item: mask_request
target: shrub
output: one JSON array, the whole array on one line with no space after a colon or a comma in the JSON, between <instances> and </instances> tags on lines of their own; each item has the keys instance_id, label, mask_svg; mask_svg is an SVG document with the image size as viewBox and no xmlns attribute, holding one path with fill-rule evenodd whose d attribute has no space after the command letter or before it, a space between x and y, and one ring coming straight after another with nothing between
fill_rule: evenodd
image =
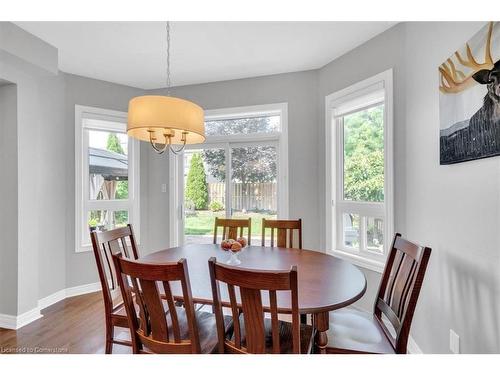
<instances>
[{"instance_id":1,"label":"shrub","mask_svg":"<svg viewBox=\"0 0 500 375\"><path fill-rule=\"evenodd\" d=\"M192 156L186 184L185 196L187 201L193 201L196 210L201 210L206 209L208 202L208 191L206 179L206 175L203 164L202 158L200 153L196 153Z\"/></svg>"},{"instance_id":2,"label":"shrub","mask_svg":"<svg viewBox=\"0 0 500 375\"><path fill-rule=\"evenodd\" d=\"M88 226L92 228L96 228L98 224L98 220L94 218L92 218L88 220Z\"/></svg>"},{"instance_id":3,"label":"shrub","mask_svg":"<svg viewBox=\"0 0 500 375\"><path fill-rule=\"evenodd\" d=\"M213 200L209 205L209 209L214 212L220 211L224 210L224 207L222 203L216 200Z\"/></svg>"}]
</instances>

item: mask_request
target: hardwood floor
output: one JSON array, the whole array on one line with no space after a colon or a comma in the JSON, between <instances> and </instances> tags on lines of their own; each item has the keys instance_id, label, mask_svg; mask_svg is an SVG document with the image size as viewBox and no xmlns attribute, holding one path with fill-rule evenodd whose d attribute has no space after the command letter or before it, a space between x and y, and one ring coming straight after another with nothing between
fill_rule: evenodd
<instances>
[{"instance_id":1,"label":"hardwood floor","mask_svg":"<svg viewBox=\"0 0 500 375\"><path fill-rule=\"evenodd\" d=\"M101 292L97 292L65 299L41 311L44 317L18 330L8 330L0 328L0 354L13 353L84 353L88 354L99 353L104 353L105 341L104 307ZM131 348L120 345L114 345L112 353L131 353ZM127 330L117 328L116 332L122 340L130 337Z\"/></svg>"},{"instance_id":2,"label":"hardwood floor","mask_svg":"<svg viewBox=\"0 0 500 375\"><path fill-rule=\"evenodd\" d=\"M71 354L104 354L105 348L105 337L104 308L101 291L80 296L68 298L42 310L43 318L36 321L15 331L0 328L0 354L28 353ZM131 348L114 344L113 349L113 354L131 354ZM127 329L115 328L118 339L130 340L130 335ZM279 320L291 321L289 315L279 314ZM212 308L208 305L203 307L203 310L211 312ZM230 314L229 310L224 312Z\"/></svg>"}]
</instances>

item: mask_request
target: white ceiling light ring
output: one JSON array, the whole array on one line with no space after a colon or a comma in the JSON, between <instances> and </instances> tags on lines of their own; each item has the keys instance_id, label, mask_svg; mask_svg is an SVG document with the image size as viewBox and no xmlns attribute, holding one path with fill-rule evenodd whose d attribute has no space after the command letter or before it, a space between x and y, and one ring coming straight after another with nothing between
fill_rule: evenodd
<instances>
[{"instance_id":1,"label":"white ceiling light ring","mask_svg":"<svg viewBox=\"0 0 500 375\"><path fill-rule=\"evenodd\" d=\"M152 130L153 134L153 138L155 139L155 143L162 144L167 144L169 140L165 141L165 133L169 130L174 130L174 135L169 139L171 139L170 143L176 145L182 145L183 143L182 136L183 130L176 128L154 127L149 128L133 129L128 132L128 136L137 139L141 141L149 142L151 137L150 134ZM202 143L206 140L205 135L193 132L191 132L186 135L186 144L197 144Z\"/></svg>"}]
</instances>

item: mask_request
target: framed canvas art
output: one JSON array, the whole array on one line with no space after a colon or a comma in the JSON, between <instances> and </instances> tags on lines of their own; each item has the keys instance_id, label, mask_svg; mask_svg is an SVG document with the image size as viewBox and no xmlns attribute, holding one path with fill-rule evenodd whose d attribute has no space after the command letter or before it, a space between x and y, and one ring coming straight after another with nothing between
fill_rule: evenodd
<instances>
[{"instance_id":1,"label":"framed canvas art","mask_svg":"<svg viewBox=\"0 0 500 375\"><path fill-rule=\"evenodd\" d=\"M451 164L500 155L500 22L489 22L457 51L439 66L440 150L440 164Z\"/></svg>"}]
</instances>

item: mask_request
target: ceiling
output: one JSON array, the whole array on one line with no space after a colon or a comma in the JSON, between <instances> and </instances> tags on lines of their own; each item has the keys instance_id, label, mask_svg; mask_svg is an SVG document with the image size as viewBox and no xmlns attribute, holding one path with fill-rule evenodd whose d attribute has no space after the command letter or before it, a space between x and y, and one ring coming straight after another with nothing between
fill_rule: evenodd
<instances>
[{"instance_id":1,"label":"ceiling","mask_svg":"<svg viewBox=\"0 0 500 375\"><path fill-rule=\"evenodd\" d=\"M396 22L172 22L171 27L171 70L173 86L228 80L320 68L329 62L391 27ZM59 69L65 72L145 89L164 87L166 80L166 34L165 23L159 22L15 22L22 28L59 49Z\"/></svg>"}]
</instances>

